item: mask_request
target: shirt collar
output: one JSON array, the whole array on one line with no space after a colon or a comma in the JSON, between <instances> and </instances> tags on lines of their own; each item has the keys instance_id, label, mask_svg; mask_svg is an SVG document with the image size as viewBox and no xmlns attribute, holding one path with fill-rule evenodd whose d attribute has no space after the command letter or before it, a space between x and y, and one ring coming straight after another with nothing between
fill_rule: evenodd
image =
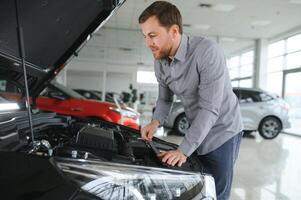
<instances>
[{"instance_id":1,"label":"shirt collar","mask_svg":"<svg viewBox=\"0 0 301 200\"><path fill-rule=\"evenodd\" d=\"M186 35L184 34L182 34L181 39L181 41L178 49L177 50L176 55L175 53L175 57L177 60L184 61L186 57L187 47L187 41L188 39Z\"/></svg>"},{"instance_id":2,"label":"shirt collar","mask_svg":"<svg viewBox=\"0 0 301 200\"><path fill-rule=\"evenodd\" d=\"M184 61L186 56L187 49L187 45L188 37L184 34L182 34L180 44L178 48L174 58L181 61ZM165 59L160 59L159 62L166 65L168 64L168 61Z\"/></svg>"}]
</instances>

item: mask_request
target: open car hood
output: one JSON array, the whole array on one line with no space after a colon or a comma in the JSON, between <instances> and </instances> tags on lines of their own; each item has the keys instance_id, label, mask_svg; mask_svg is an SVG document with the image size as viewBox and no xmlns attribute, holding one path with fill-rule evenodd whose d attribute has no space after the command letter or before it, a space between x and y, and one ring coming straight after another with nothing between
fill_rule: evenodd
<instances>
[{"instance_id":1,"label":"open car hood","mask_svg":"<svg viewBox=\"0 0 301 200\"><path fill-rule=\"evenodd\" d=\"M33 97L37 96L44 88L47 83L61 70L70 58L78 52L83 45L98 28L102 26L105 22L125 0L80 0L76 1L70 0L51 1L39 0L22 1L18 0L15 6L15 1L9 0L2 0L0 4L0 78L4 78L14 82L23 88L24 84L23 71L21 62L20 47L18 38L17 9L23 33L23 37L25 53L25 57L30 95Z\"/></svg>"}]
</instances>

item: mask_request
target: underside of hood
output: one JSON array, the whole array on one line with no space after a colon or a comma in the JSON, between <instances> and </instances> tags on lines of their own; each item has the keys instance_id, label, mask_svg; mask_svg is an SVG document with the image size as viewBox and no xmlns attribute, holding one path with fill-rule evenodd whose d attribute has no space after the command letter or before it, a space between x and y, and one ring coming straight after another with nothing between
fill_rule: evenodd
<instances>
[{"instance_id":1,"label":"underside of hood","mask_svg":"<svg viewBox=\"0 0 301 200\"><path fill-rule=\"evenodd\" d=\"M98 30L112 14L114 10L122 4L125 0L61 0L57 1L39 0L22 1L20 0L1 0L0 5L0 76L5 77L21 85L24 85L23 72L21 62L20 47L18 37L18 27L22 28L23 32L25 55L29 87L31 96L35 96L39 94L44 87L63 67L66 63L83 45L95 30ZM17 21L17 9L20 21L19 27Z\"/></svg>"}]
</instances>

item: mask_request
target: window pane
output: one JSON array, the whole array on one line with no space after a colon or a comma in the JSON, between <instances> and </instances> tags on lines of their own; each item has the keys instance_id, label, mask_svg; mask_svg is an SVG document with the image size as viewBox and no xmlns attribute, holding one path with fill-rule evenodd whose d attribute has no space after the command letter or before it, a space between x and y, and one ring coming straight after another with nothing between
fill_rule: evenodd
<instances>
[{"instance_id":1,"label":"window pane","mask_svg":"<svg viewBox=\"0 0 301 200\"><path fill-rule=\"evenodd\" d=\"M253 74L253 65L251 64L247 65L245 65L240 68L240 77L245 77L252 76Z\"/></svg>"},{"instance_id":2,"label":"window pane","mask_svg":"<svg viewBox=\"0 0 301 200\"><path fill-rule=\"evenodd\" d=\"M254 52L253 51L249 51L249 52L242 54L241 59L241 65L244 65L253 63L254 56Z\"/></svg>"},{"instance_id":3,"label":"window pane","mask_svg":"<svg viewBox=\"0 0 301 200\"><path fill-rule=\"evenodd\" d=\"M137 74L137 82L140 83L150 83L157 84L157 80L155 76L155 73L151 71L138 71Z\"/></svg>"},{"instance_id":4,"label":"window pane","mask_svg":"<svg viewBox=\"0 0 301 200\"><path fill-rule=\"evenodd\" d=\"M287 51L290 52L301 50L301 34L288 38L287 43Z\"/></svg>"},{"instance_id":5,"label":"window pane","mask_svg":"<svg viewBox=\"0 0 301 200\"><path fill-rule=\"evenodd\" d=\"M238 81L231 81L232 87L238 87L239 85L238 86Z\"/></svg>"},{"instance_id":6,"label":"window pane","mask_svg":"<svg viewBox=\"0 0 301 200\"><path fill-rule=\"evenodd\" d=\"M282 89L283 73L281 72L277 72L275 73L269 73L267 77L267 90L272 93L275 93L280 96L282 95Z\"/></svg>"},{"instance_id":7,"label":"window pane","mask_svg":"<svg viewBox=\"0 0 301 200\"><path fill-rule=\"evenodd\" d=\"M252 79L247 79L243 80L240 80L239 83L239 87L252 88Z\"/></svg>"},{"instance_id":8,"label":"window pane","mask_svg":"<svg viewBox=\"0 0 301 200\"><path fill-rule=\"evenodd\" d=\"M284 58L282 55L281 57L277 57L269 59L268 62L268 72L271 72L280 71L284 68L283 59L284 61L283 57Z\"/></svg>"},{"instance_id":9,"label":"window pane","mask_svg":"<svg viewBox=\"0 0 301 200\"><path fill-rule=\"evenodd\" d=\"M238 67L240 63L239 62L239 56L235 56L235 57L230 58L229 63L229 67L231 68Z\"/></svg>"},{"instance_id":10,"label":"window pane","mask_svg":"<svg viewBox=\"0 0 301 200\"><path fill-rule=\"evenodd\" d=\"M287 69L289 69L299 67L301 66L301 51L299 52L298 52L290 54L287 55Z\"/></svg>"},{"instance_id":11,"label":"window pane","mask_svg":"<svg viewBox=\"0 0 301 200\"><path fill-rule=\"evenodd\" d=\"M239 68L235 67L237 68L229 68L230 79L238 78L239 76Z\"/></svg>"},{"instance_id":12,"label":"window pane","mask_svg":"<svg viewBox=\"0 0 301 200\"><path fill-rule=\"evenodd\" d=\"M283 55L285 50L284 41L285 40L280 40L282 41L279 41L275 43L270 44L268 47L268 56L269 58L281 55Z\"/></svg>"}]
</instances>

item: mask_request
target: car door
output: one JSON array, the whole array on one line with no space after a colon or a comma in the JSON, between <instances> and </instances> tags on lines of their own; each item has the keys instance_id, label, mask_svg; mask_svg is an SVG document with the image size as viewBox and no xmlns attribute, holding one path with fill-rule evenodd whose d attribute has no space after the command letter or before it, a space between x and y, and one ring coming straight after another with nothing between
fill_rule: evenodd
<instances>
[{"instance_id":1,"label":"car door","mask_svg":"<svg viewBox=\"0 0 301 200\"><path fill-rule=\"evenodd\" d=\"M263 115L265 114L263 102L261 100L259 91L245 90L240 90L239 92L239 96L240 108L243 120L244 128L246 130L257 130L258 127Z\"/></svg>"},{"instance_id":2,"label":"car door","mask_svg":"<svg viewBox=\"0 0 301 200\"><path fill-rule=\"evenodd\" d=\"M39 109L49 111L67 115L70 114L70 103L68 97L65 96L63 92L56 90L53 89L48 87L48 88L45 89L37 99L37 106Z\"/></svg>"}]
</instances>

